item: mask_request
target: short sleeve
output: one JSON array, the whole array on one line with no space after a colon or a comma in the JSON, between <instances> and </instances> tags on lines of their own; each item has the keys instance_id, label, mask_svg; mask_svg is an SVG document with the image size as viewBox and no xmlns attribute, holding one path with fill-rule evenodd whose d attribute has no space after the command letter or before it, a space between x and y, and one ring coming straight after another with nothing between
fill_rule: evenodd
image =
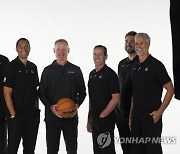
<instances>
[{"instance_id":1,"label":"short sleeve","mask_svg":"<svg viewBox=\"0 0 180 154\"><path fill-rule=\"evenodd\" d=\"M9 63L5 72L5 75L3 81L3 86L9 87L12 88L14 87L14 76L15 72L13 66L10 64Z\"/></svg>"},{"instance_id":2,"label":"short sleeve","mask_svg":"<svg viewBox=\"0 0 180 154\"><path fill-rule=\"evenodd\" d=\"M170 78L166 69L164 65L160 62L157 66L156 69L156 77L158 81L159 81L161 85L163 85L171 81L171 78Z\"/></svg>"}]
</instances>

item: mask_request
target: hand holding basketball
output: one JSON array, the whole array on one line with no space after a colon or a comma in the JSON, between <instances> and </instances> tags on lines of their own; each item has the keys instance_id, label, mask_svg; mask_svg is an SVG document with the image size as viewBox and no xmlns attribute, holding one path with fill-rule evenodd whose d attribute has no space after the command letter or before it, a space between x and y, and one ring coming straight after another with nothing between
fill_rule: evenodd
<instances>
[{"instance_id":1,"label":"hand holding basketball","mask_svg":"<svg viewBox=\"0 0 180 154\"><path fill-rule=\"evenodd\" d=\"M50 108L54 115L55 115L60 118L62 118L62 117L56 110L56 106L58 105L55 104L50 107Z\"/></svg>"},{"instance_id":2,"label":"hand holding basketball","mask_svg":"<svg viewBox=\"0 0 180 154\"><path fill-rule=\"evenodd\" d=\"M77 110L77 106L74 101L69 98L63 98L58 101L57 102L55 108L57 113L63 118L70 118L74 116L76 114Z\"/></svg>"}]
</instances>

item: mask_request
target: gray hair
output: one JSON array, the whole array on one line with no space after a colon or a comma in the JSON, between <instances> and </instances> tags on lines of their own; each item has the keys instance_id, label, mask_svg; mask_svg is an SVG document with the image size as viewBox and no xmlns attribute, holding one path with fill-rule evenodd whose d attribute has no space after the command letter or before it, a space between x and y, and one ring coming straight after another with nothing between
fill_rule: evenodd
<instances>
[{"instance_id":1,"label":"gray hair","mask_svg":"<svg viewBox=\"0 0 180 154\"><path fill-rule=\"evenodd\" d=\"M135 35L135 39L137 37L142 37L146 40L149 45L150 45L151 39L147 33L138 33Z\"/></svg>"},{"instance_id":2,"label":"gray hair","mask_svg":"<svg viewBox=\"0 0 180 154\"><path fill-rule=\"evenodd\" d=\"M57 40L56 40L54 45L55 45L60 42L67 44L68 47L68 43L67 40L63 39L59 39Z\"/></svg>"}]
</instances>

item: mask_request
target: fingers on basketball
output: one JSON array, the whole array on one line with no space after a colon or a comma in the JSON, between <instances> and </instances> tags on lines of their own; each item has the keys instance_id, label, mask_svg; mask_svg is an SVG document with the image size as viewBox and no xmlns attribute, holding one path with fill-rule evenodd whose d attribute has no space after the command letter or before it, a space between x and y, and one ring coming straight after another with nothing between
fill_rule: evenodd
<instances>
[{"instance_id":1,"label":"fingers on basketball","mask_svg":"<svg viewBox=\"0 0 180 154\"><path fill-rule=\"evenodd\" d=\"M76 105L74 101L72 99L68 98L62 98L58 101L57 102L56 110L62 117L63 118L71 118L74 114L76 110Z\"/></svg>"}]
</instances>

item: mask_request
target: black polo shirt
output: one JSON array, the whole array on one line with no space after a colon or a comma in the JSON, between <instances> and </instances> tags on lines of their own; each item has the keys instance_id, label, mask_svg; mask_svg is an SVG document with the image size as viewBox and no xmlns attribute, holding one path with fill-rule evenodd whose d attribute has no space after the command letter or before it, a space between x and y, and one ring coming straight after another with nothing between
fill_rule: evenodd
<instances>
[{"instance_id":1,"label":"black polo shirt","mask_svg":"<svg viewBox=\"0 0 180 154\"><path fill-rule=\"evenodd\" d=\"M133 92L133 103L134 103L132 115L132 119L137 120L142 120L148 117L151 112L158 109L162 103L161 100L163 88L163 85L171 81L171 80L164 66L161 62L150 55L149 56L143 63L139 63L135 65L132 69L132 74L131 80L132 78Z\"/></svg>"},{"instance_id":2,"label":"black polo shirt","mask_svg":"<svg viewBox=\"0 0 180 154\"><path fill-rule=\"evenodd\" d=\"M17 56L17 58L10 62L7 68L5 75L4 82L4 86L9 87L13 89L12 95L13 103L16 112L16 116L28 117L34 115L34 114L36 111L36 107L35 102L36 102L38 98L37 91L37 87L39 83L37 68L35 64L29 61L26 64L26 66L22 63L20 59Z\"/></svg>"},{"instance_id":3,"label":"black polo shirt","mask_svg":"<svg viewBox=\"0 0 180 154\"><path fill-rule=\"evenodd\" d=\"M3 84L4 74L6 67L9 62L8 58L2 55L0 55L0 119L5 119L6 114L5 103L3 93Z\"/></svg>"},{"instance_id":4,"label":"black polo shirt","mask_svg":"<svg viewBox=\"0 0 180 154\"><path fill-rule=\"evenodd\" d=\"M128 57L120 61L118 67L118 72L119 84L121 97L120 98L120 102L116 108L117 114L118 112L120 113L125 117L129 117L129 114L131 105L132 91L131 74L131 70L133 65L138 62L138 56L135 56L133 60L129 60L129 58Z\"/></svg>"},{"instance_id":5,"label":"black polo shirt","mask_svg":"<svg viewBox=\"0 0 180 154\"><path fill-rule=\"evenodd\" d=\"M96 72L95 68L94 70L90 72L89 77L88 85L89 95L90 104L91 108L90 109L93 117L99 117L100 113L103 111L111 99L112 98L112 94L119 93L118 78L117 74L109 67L106 64L100 71Z\"/></svg>"}]
</instances>

